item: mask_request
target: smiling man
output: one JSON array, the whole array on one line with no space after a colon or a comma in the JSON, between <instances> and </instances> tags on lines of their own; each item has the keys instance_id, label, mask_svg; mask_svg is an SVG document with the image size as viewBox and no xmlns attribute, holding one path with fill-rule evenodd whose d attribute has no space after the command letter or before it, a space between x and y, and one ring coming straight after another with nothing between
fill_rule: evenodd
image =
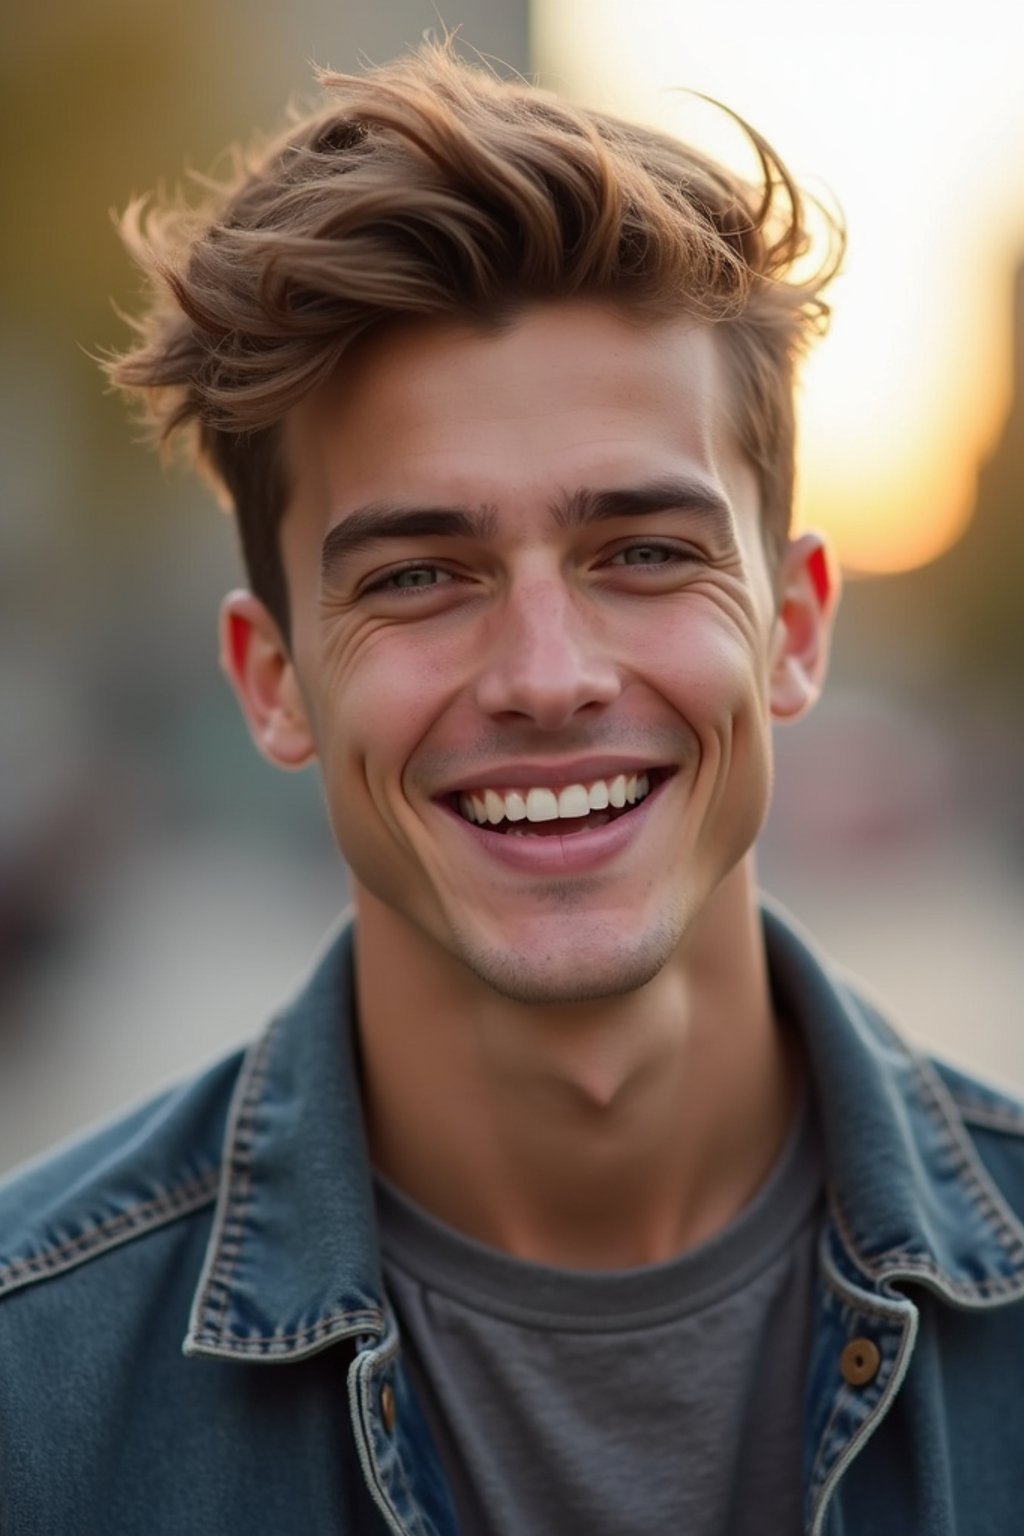
<instances>
[{"instance_id":1,"label":"smiling man","mask_svg":"<svg viewBox=\"0 0 1024 1536\"><path fill-rule=\"evenodd\" d=\"M243 1053L15 1178L0 1195L0 1524L13 1532L393 1533L397 1536L722 1536L971 1536L1013 1529L1024 1486L1010 1442L1022 1359L1024 1111L1011 1100L913 1052L757 892L753 848L770 800L772 727L809 709L823 680L837 589L821 539L791 536L794 366L824 310L833 259L807 274L805 206L786 169L753 131L760 180L748 184L691 148L468 68L441 48L357 77L328 77L332 100L253 161L201 212L127 220L127 237L154 280L136 347L111 370L165 437L184 431L235 509L250 584L223 605L222 658L259 750L284 769L316 764L356 900L302 992Z\"/></svg>"}]
</instances>

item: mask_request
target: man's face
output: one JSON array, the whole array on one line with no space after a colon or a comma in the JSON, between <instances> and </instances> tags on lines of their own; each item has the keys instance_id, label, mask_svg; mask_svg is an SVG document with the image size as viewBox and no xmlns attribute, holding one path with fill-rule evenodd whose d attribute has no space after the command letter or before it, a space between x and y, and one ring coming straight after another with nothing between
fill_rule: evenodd
<instances>
[{"instance_id":1,"label":"man's face","mask_svg":"<svg viewBox=\"0 0 1024 1536\"><path fill-rule=\"evenodd\" d=\"M335 836L360 888L384 905L397 936L411 927L502 995L549 1003L618 994L648 982L667 961L720 882L752 845L769 799L771 692L786 643L761 540L756 480L733 440L723 363L712 330L681 321L640 324L602 306L566 304L533 309L500 333L434 323L400 327L364 343L346 364L343 378L302 408L289 424L289 453L298 484L282 532L294 627L286 673L321 767Z\"/></svg>"}]
</instances>

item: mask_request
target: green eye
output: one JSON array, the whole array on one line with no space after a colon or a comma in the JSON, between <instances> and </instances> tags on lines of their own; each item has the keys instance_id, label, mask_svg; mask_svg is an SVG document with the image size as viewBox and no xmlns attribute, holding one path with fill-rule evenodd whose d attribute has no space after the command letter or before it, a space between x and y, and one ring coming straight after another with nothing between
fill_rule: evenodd
<instances>
[{"instance_id":1,"label":"green eye","mask_svg":"<svg viewBox=\"0 0 1024 1536\"><path fill-rule=\"evenodd\" d=\"M661 565L671 560L672 552L663 546L651 544L631 546L619 552L615 559L625 565L640 566Z\"/></svg>"},{"instance_id":2,"label":"green eye","mask_svg":"<svg viewBox=\"0 0 1024 1536\"><path fill-rule=\"evenodd\" d=\"M425 566L407 568L397 572L389 579L390 585L399 589L413 589L430 587L438 584L442 574L435 567Z\"/></svg>"},{"instance_id":3,"label":"green eye","mask_svg":"<svg viewBox=\"0 0 1024 1536\"><path fill-rule=\"evenodd\" d=\"M432 591L451 584L455 578L442 567L425 562L413 563L385 572L367 584L363 589L364 595L376 594L381 596L394 595L411 596Z\"/></svg>"}]
</instances>

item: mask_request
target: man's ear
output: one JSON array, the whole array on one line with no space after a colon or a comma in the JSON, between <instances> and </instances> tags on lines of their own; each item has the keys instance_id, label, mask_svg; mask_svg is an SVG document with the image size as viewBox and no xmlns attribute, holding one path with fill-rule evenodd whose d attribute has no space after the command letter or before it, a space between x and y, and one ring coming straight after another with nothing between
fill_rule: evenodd
<instances>
[{"instance_id":1,"label":"man's ear","mask_svg":"<svg viewBox=\"0 0 1024 1536\"><path fill-rule=\"evenodd\" d=\"M788 542L779 575L779 598L772 643L769 694L772 719L791 722L803 716L815 703L825 682L832 634L841 586L838 569L821 534L807 533Z\"/></svg>"},{"instance_id":2,"label":"man's ear","mask_svg":"<svg viewBox=\"0 0 1024 1536\"><path fill-rule=\"evenodd\" d=\"M315 757L315 745L293 663L277 624L263 603L247 591L232 591L222 602L220 613L220 663L235 692L257 748L269 761L284 769L301 769Z\"/></svg>"}]
</instances>

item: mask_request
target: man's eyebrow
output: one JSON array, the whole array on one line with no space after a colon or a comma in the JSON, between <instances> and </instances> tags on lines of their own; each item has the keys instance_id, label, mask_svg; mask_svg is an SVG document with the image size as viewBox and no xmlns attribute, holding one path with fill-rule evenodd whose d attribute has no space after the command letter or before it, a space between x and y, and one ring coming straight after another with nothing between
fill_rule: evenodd
<instances>
[{"instance_id":1,"label":"man's eyebrow","mask_svg":"<svg viewBox=\"0 0 1024 1536\"><path fill-rule=\"evenodd\" d=\"M324 580L343 561L358 551L391 540L413 539L419 537L441 537L483 539L494 536L497 515L493 508L480 508L432 506L410 507L388 502L374 502L355 509L325 535L321 549L321 576Z\"/></svg>"},{"instance_id":2,"label":"man's eyebrow","mask_svg":"<svg viewBox=\"0 0 1024 1536\"><path fill-rule=\"evenodd\" d=\"M485 540L496 536L498 519L495 507L439 506L412 507L380 500L351 510L324 538L321 550L321 578L325 581L342 562L355 553L387 541L431 537ZM722 536L734 537L733 515L726 499L705 481L688 477L660 478L634 486L599 490L582 488L566 494L550 508L557 526L576 529L597 522L676 510L692 513Z\"/></svg>"},{"instance_id":3,"label":"man's eyebrow","mask_svg":"<svg viewBox=\"0 0 1024 1536\"><path fill-rule=\"evenodd\" d=\"M602 490L581 489L566 495L553 511L557 524L565 528L583 527L595 522L678 510L696 514L698 521L707 523L715 531L734 538L734 519L730 504L721 493L699 478L669 477L646 482L636 486Z\"/></svg>"}]
</instances>

